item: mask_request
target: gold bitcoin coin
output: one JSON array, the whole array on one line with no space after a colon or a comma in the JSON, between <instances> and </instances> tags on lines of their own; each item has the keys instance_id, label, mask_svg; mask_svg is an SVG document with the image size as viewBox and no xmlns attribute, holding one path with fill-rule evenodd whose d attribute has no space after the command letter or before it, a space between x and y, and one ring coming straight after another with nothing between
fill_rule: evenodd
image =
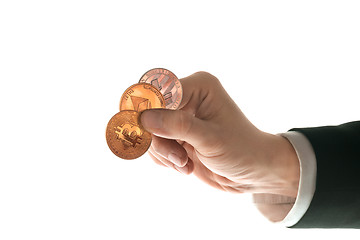
<instances>
[{"instance_id":1,"label":"gold bitcoin coin","mask_svg":"<svg viewBox=\"0 0 360 240\"><path fill-rule=\"evenodd\" d=\"M141 112L147 109L158 108L165 108L165 101L163 96L160 91L150 84L144 83L139 83L131 86L124 92L121 98L120 103L120 111L127 110L132 110L137 112Z\"/></svg>"},{"instance_id":2,"label":"gold bitcoin coin","mask_svg":"<svg viewBox=\"0 0 360 240\"><path fill-rule=\"evenodd\" d=\"M107 143L111 151L117 156L123 159L131 160L139 157L147 151L150 146L151 142L151 134L144 129L140 123L140 113L135 111L127 110L118 113L113 116L108 123L106 130L106 137Z\"/></svg>"},{"instance_id":3,"label":"gold bitcoin coin","mask_svg":"<svg viewBox=\"0 0 360 240\"><path fill-rule=\"evenodd\" d=\"M179 107L182 100L183 93L182 86L175 74L168 70L163 68L156 68L148 71L142 76L139 82L149 83L157 88L161 92L164 97L166 108L175 110Z\"/></svg>"}]
</instances>

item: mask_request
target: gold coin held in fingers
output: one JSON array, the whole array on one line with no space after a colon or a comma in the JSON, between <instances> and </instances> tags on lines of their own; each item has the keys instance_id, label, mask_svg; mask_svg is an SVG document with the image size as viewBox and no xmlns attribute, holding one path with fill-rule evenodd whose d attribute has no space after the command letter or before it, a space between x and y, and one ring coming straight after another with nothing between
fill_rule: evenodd
<instances>
[{"instance_id":1,"label":"gold coin held in fingers","mask_svg":"<svg viewBox=\"0 0 360 240\"><path fill-rule=\"evenodd\" d=\"M158 108L165 108L165 101L163 96L159 90L155 87L150 84L144 83L139 83L131 86L124 92L121 98L120 103L120 111L127 110L133 110L137 112L141 112L147 109Z\"/></svg>"},{"instance_id":2,"label":"gold coin held in fingers","mask_svg":"<svg viewBox=\"0 0 360 240\"><path fill-rule=\"evenodd\" d=\"M156 68L150 70L144 74L141 78L139 82L148 83L156 87L162 94L164 96L166 108L175 110L179 108L182 99L183 93L182 87L180 82L174 73L166 69L162 68Z\"/></svg>"},{"instance_id":3,"label":"gold coin held in fingers","mask_svg":"<svg viewBox=\"0 0 360 240\"><path fill-rule=\"evenodd\" d=\"M150 146L151 142L151 134L144 129L140 123L140 113L133 111L129 110L125 110L118 113L113 116L108 123L106 130L106 137L107 143L111 151L117 156L123 159L131 160L139 157L147 151Z\"/></svg>"}]
</instances>

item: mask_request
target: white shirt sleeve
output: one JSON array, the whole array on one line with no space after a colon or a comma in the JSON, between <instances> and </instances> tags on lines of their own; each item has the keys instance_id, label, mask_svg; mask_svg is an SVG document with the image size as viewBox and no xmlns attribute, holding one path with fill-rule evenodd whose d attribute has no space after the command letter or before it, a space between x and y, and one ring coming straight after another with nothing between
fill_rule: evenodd
<instances>
[{"instance_id":1,"label":"white shirt sleeve","mask_svg":"<svg viewBox=\"0 0 360 240\"><path fill-rule=\"evenodd\" d=\"M316 175L317 169L315 153L308 139L300 132L291 131L286 133L278 134L283 137L287 138L294 148L298 157L300 164L300 175L298 192L296 198L279 195L269 194L253 194L253 198L254 202L262 213L271 221L272 221L279 225L290 227L294 225L303 217L310 205L316 188ZM280 221L275 219L284 219ZM285 219L284 214L286 214Z\"/></svg>"},{"instance_id":2,"label":"white shirt sleeve","mask_svg":"<svg viewBox=\"0 0 360 240\"><path fill-rule=\"evenodd\" d=\"M309 141L302 133L294 131L279 134L288 139L293 146L296 152L300 162L300 178L298 192L296 200L292 208L287 215L282 221L278 223L288 227L295 225L304 215L309 207L313 197L315 191L316 185L316 179L317 167L315 154L312 146Z\"/></svg>"}]
</instances>

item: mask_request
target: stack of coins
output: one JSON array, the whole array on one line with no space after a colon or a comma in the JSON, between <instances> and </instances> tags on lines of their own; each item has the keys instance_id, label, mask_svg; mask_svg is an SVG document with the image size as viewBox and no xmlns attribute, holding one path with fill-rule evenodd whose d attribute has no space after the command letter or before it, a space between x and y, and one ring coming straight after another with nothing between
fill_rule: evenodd
<instances>
[{"instance_id":1,"label":"stack of coins","mask_svg":"<svg viewBox=\"0 0 360 240\"><path fill-rule=\"evenodd\" d=\"M182 99L182 87L180 82L176 76L171 71L161 68L156 68L148 71L141 77L139 83L130 86L123 94L120 101L119 112L112 117L109 122L106 129L106 137L107 143L111 151L117 156L123 159L136 159L145 153L151 145L151 134L144 129L140 122L140 113L147 109L159 108L176 109L179 107Z\"/></svg>"}]
</instances>

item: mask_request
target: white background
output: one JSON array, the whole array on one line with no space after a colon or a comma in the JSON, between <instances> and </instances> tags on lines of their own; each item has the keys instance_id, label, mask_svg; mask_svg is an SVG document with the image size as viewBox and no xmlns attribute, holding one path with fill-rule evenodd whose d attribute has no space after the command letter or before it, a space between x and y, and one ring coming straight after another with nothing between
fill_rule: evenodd
<instances>
[{"instance_id":1,"label":"white background","mask_svg":"<svg viewBox=\"0 0 360 240\"><path fill-rule=\"evenodd\" d=\"M217 76L248 118L260 129L272 133L284 132L293 127L304 127L337 124L359 119L360 39L360 5L355 1L171 1L5 1L0 1L0 142L0 239L245 239L275 238L280 239L300 239L320 237L328 239L358 239L359 230L310 230L288 229L270 224L254 209L249 195L237 195L218 191L204 184L193 176L185 176L175 171L158 166L146 155L134 161L121 160L111 153L105 141L105 128L108 121L117 111L120 98L125 89L138 81L143 73L154 67L168 68L181 78L200 70L207 71Z\"/></svg>"}]
</instances>

